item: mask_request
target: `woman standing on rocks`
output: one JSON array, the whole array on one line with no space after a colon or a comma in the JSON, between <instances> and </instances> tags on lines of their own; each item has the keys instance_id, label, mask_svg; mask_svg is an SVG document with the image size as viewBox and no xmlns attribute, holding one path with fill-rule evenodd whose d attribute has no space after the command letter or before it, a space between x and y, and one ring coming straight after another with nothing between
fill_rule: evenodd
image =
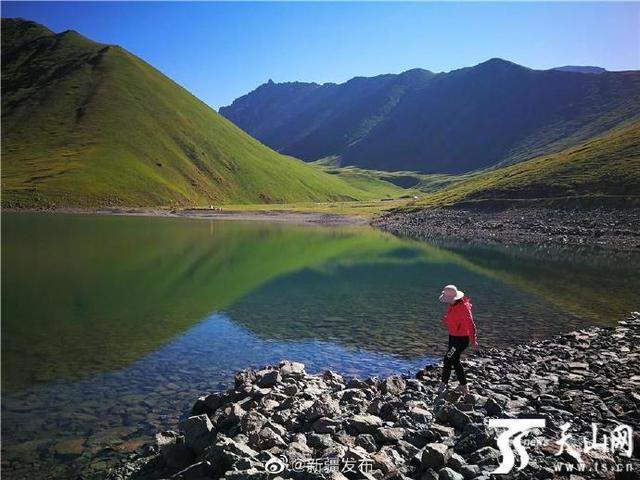
<instances>
[{"instance_id":1,"label":"woman standing on rocks","mask_svg":"<svg viewBox=\"0 0 640 480\"><path fill-rule=\"evenodd\" d=\"M469 393L464 370L460 360L461 354L471 343L476 350L478 345L470 298L465 296L463 292L458 290L455 285L447 285L443 289L439 298L440 302L448 304L447 312L442 321L443 325L447 327L449 333L448 348L443 360L443 369L441 383L437 391L441 392L448 388L448 384L452 367L455 371L459 384L458 390L465 394Z\"/></svg>"}]
</instances>

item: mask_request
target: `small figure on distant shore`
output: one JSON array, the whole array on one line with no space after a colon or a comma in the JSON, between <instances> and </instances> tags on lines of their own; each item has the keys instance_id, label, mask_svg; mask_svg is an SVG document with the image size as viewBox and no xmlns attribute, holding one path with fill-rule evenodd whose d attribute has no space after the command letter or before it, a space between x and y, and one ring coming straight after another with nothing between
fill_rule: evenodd
<instances>
[{"instance_id":1,"label":"small figure on distant shore","mask_svg":"<svg viewBox=\"0 0 640 480\"><path fill-rule=\"evenodd\" d=\"M447 352L444 357L441 381L438 391L441 392L448 388L448 384L452 367L455 371L459 384L458 390L464 394L469 393L464 370L460 360L462 352L471 344L475 350L478 347L475 324L473 319L471 299L467 296L454 285L447 285L443 289L439 298L440 302L448 304L447 312L442 320L443 325L447 327L449 335Z\"/></svg>"}]
</instances>

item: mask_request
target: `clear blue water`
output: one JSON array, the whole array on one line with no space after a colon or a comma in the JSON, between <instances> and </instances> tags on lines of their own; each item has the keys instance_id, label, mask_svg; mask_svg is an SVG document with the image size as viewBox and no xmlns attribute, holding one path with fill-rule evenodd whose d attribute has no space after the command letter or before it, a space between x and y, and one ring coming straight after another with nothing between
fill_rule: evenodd
<instances>
[{"instance_id":1,"label":"clear blue water","mask_svg":"<svg viewBox=\"0 0 640 480\"><path fill-rule=\"evenodd\" d=\"M20 214L3 215L2 328L2 394L3 474L10 478L67 478L78 472L97 476L121 454L136 448L159 429L173 428L199 395L227 387L238 369L276 363L285 358L304 362L309 371L336 370L348 376L368 376L413 371L439 358L447 336L438 324L444 308L435 301L443 283L455 283L472 297L481 341L485 346L502 345L550 335L586 325L610 325L632 309L638 282L638 259L600 253L468 247L445 247L404 240L367 228L333 228L186 219Z\"/></svg>"}]
</instances>

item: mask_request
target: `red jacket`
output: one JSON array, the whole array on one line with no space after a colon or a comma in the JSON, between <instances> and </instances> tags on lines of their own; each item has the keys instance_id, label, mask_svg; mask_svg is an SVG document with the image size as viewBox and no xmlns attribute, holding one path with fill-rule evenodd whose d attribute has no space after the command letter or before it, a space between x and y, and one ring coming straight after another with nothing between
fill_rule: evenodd
<instances>
[{"instance_id":1,"label":"red jacket","mask_svg":"<svg viewBox=\"0 0 640 480\"><path fill-rule=\"evenodd\" d=\"M469 336L471 340L475 339L476 333L476 329L473 318L472 311L472 305L470 302L470 298L465 296L463 298L448 306L447 312L445 316L444 321L448 329L449 334L453 336Z\"/></svg>"}]
</instances>

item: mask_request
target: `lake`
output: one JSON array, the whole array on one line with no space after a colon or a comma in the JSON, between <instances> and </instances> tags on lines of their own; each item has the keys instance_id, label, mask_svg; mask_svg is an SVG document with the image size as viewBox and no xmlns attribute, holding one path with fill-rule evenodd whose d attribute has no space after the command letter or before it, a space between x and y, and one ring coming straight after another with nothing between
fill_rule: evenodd
<instances>
[{"instance_id":1,"label":"lake","mask_svg":"<svg viewBox=\"0 0 640 480\"><path fill-rule=\"evenodd\" d=\"M548 336L589 325L611 325L637 306L639 257L585 251L575 252L548 249L439 245L400 239L367 227L323 227L197 219L3 213L2 218L2 473L8 478L65 478L81 471L89 477L150 439L156 430L174 427L199 395L229 386L237 369L275 363L285 358L305 363L312 373L331 368L350 377L412 372L438 359L445 347L446 335L439 323L445 308L436 301L443 284L454 283L472 298L481 346L500 346Z\"/></svg>"}]
</instances>

